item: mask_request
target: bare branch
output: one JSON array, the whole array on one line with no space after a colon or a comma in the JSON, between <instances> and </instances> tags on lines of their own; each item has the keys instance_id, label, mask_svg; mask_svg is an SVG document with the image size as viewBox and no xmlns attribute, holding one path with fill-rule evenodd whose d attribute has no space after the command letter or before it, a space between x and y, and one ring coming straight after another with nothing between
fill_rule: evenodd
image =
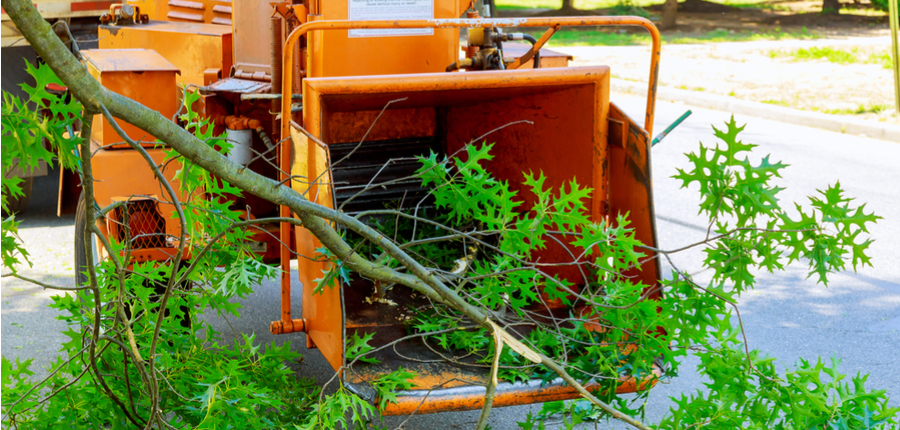
<instances>
[{"instance_id":1,"label":"bare branch","mask_svg":"<svg viewBox=\"0 0 900 430\"><path fill-rule=\"evenodd\" d=\"M64 291L77 291L89 289L91 288L89 286L77 287L65 287L48 284L42 282L31 278L26 277L16 272L3 274L1 277L4 278L9 277L16 278L39 286L45 289L48 289Z\"/></svg>"}]
</instances>

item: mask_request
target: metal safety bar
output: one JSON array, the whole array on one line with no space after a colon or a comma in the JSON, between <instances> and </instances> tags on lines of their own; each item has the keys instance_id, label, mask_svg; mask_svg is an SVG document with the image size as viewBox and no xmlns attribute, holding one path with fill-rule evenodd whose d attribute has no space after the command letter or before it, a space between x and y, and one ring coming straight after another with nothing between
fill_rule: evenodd
<instances>
[{"instance_id":1,"label":"metal safety bar","mask_svg":"<svg viewBox=\"0 0 900 430\"><path fill-rule=\"evenodd\" d=\"M647 29L651 36L652 42L647 101L644 128L651 137L655 110L656 92L658 80L661 39L659 31L651 21L642 17L626 16L564 17L539 18L457 19L362 21L336 20L322 20L320 16L310 16L311 20L301 25L292 31L283 45L281 104L281 140L290 136L291 100L293 84L294 48L300 37L311 31L323 30L377 29L432 28L480 28L533 27L603 26L638 26ZM283 333L290 332L294 324L291 313L290 270L290 251L282 245L281 252L281 320L288 328ZM282 145L280 149L281 169L280 180L286 183L290 165L290 145ZM289 243L291 225L281 222L280 235L283 243ZM290 217L290 210L285 206L280 206L280 217Z\"/></svg>"},{"instance_id":2,"label":"metal safety bar","mask_svg":"<svg viewBox=\"0 0 900 430\"><path fill-rule=\"evenodd\" d=\"M290 107L289 96L293 84L292 70L294 66L294 46L302 36L311 31L320 30L418 28L471 28L534 27L599 26L638 26L647 29L652 39L647 102L644 129L652 136L652 122L655 111L656 90L658 79L661 40L659 31L651 21L642 17L620 16L599 16L595 17L517 18L493 19L443 19L421 20L363 21L331 20L312 20L303 24L291 32L283 46L282 79L282 118L290 118ZM289 119L281 124L282 138L289 135Z\"/></svg>"}]
</instances>

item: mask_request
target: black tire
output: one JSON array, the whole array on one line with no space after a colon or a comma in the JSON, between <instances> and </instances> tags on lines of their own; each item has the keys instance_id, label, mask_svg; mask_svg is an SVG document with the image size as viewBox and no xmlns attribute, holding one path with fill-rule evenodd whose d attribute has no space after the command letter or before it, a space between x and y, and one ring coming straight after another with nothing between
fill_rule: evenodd
<instances>
[{"instance_id":1,"label":"black tire","mask_svg":"<svg viewBox=\"0 0 900 430\"><path fill-rule=\"evenodd\" d=\"M76 284L78 287L85 286L89 283L89 279L85 272L87 269L87 263L85 245L85 227L87 220L86 207L84 195L79 196L77 204L75 218L74 247L74 263Z\"/></svg>"},{"instance_id":2,"label":"black tire","mask_svg":"<svg viewBox=\"0 0 900 430\"><path fill-rule=\"evenodd\" d=\"M74 245L74 266L76 287L90 286L90 282L89 277L85 274L88 268L87 264L85 244L85 228L87 215L84 195L81 194L77 202L75 218ZM86 324L82 324L81 329L81 334L86 335L83 339L83 342L89 342L92 325ZM80 299L83 307L87 307L91 306L82 296ZM94 264L98 263L94 260Z\"/></svg>"}]
</instances>

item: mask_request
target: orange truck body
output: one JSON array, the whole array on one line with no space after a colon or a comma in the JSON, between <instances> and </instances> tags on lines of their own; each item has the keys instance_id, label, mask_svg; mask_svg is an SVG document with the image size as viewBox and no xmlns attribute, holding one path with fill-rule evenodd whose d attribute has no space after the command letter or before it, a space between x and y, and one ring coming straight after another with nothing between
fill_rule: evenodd
<instances>
[{"instance_id":1,"label":"orange truck body","mask_svg":"<svg viewBox=\"0 0 900 430\"><path fill-rule=\"evenodd\" d=\"M116 21L116 5L99 29L100 49L84 52L90 70L105 86L171 117L178 113L180 91L199 89L202 98L197 110L216 121L216 131L225 131L227 124L247 124L276 141L278 170L257 159L248 163L251 169L287 184L313 202L336 209L366 184L349 167L332 169L331 162L357 145L361 155L347 162L356 170L373 173L394 154L454 153L473 139L491 132L488 141L497 142L487 169L518 192L522 171L543 171L549 186L558 187L573 179L593 189L588 208L594 222L604 222L626 212L641 242L657 246L650 171L650 140L659 57L659 34L649 21L632 17L595 17L519 19L484 19L467 14L468 0L416 0L395 16L356 0L291 2L143 0L132 3L147 19ZM321 244L307 230L284 223L258 235L258 252L283 268L281 304L269 329L275 334L306 333L309 348L317 348L337 372L347 364L345 342L351 333L375 333L374 343L386 343L406 336L405 308L423 303L423 298L397 287L389 298L401 306L363 303L372 286L360 278L313 295L312 287L329 263L307 258L296 258L303 304L291 303L290 261L297 255L313 257ZM610 101L610 68L603 66L572 68L566 56L542 49L541 67L535 70L528 49L509 45L502 55L516 69L451 71L449 66L478 50L461 50L460 33L509 27L549 29L540 43L564 26L644 26L652 36L647 107L643 126L632 120ZM348 387L366 397L366 382L402 366L419 374L414 388L403 392L382 412L387 415L480 409L488 376L484 370L433 362L434 355L419 344L400 342L401 355L387 349L378 353L381 364L365 365L341 375ZM130 220L148 221L142 228L177 235L178 226L155 178L134 150L126 149L102 118L96 117L94 130L96 193L100 207L125 199ZM574 398L578 394L560 381L548 384L533 381L498 385L495 407ZM239 203L255 217L290 216L290 212L249 194ZM133 251L140 261L169 259L176 244L158 240ZM660 268L652 262L632 274L655 292ZM381 204L390 197L364 195L346 209L357 212ZM649 387L653 381L623 377L617 391L628 392ZM555 262L569 255L563 245L549 246L537 258ZM151 146L155 138L135 128L124 128L130 137ZM395 197L417 191L415 183L385 190ZM571 267L554 269L559 277L580 281ZM250 144L255 153L267 152L261 133ZM172 181L177 166L168 166L163 173ZM162 149L149 149L161 163ZM61 183L62 193L74 187ZM106 235L121 234L108 227Z\"/></svg>"}]
</instances>

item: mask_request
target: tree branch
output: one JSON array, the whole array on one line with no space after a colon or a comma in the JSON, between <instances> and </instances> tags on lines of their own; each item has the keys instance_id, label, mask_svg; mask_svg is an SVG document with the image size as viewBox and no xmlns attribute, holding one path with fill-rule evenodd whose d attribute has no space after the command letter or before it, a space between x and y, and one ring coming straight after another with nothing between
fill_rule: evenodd
<instances>
[{"instance_id":1,"label":"tree branch","mask_svg":"<svg viewBox=\"0 0 900 430\"><path fill-rule=\"evenodd\" d=\"M339 259L346 260L349 268L369 278L398 283L413 289L433 300L444 303L463 313L474 322L486 328L491 327L486 314L463 299L394 243L360 221L335 210L310 202L292 189L232 162L218 152L160 114L134 101L105 89L79 64L37 12L34 6L25 0L2 0L3 7L35 49L87 110L103 112L134 125L167 144L187 159L237 187L279 205L289 206L308 230ZM377 265L356 254L327 221L344 225L382 249L408 269L411 274L402 274L382 265ZM540 353L540 362L555 372L583 396L614 417L640 429L649 428L596 398L554 361ZM117 397L106 388L107 393L136 425L134 419ZM89 163L88 151L81 157ZM99 329L99 315L95 321L95 329ZM98 333L94 332L92 343L96 343ZM99 291L94 287L95 297L99 300ZM93 206L88 211L93 221ZM99 301L94 306L99 314ZM153 358L151 350L150 364L152 369ZM167 292L171 290L172 276Z\"/></svg>"},{"instance_id":2,"label":"tree branch","mask_svg":"<svg viewBox=\"0 0 900 430\"><path fill-rule=\"evenodd\" d=\"M79 287L67 287L57 286L49 284L44 283L31 278L26 277L16 272L3 274L1 277L4 278L9 277L16 278L26 282L32 283L45 289L59 290L64 291L77 291L89 289L91 288L89 286Z\"/></svg>"}]
</instances>

